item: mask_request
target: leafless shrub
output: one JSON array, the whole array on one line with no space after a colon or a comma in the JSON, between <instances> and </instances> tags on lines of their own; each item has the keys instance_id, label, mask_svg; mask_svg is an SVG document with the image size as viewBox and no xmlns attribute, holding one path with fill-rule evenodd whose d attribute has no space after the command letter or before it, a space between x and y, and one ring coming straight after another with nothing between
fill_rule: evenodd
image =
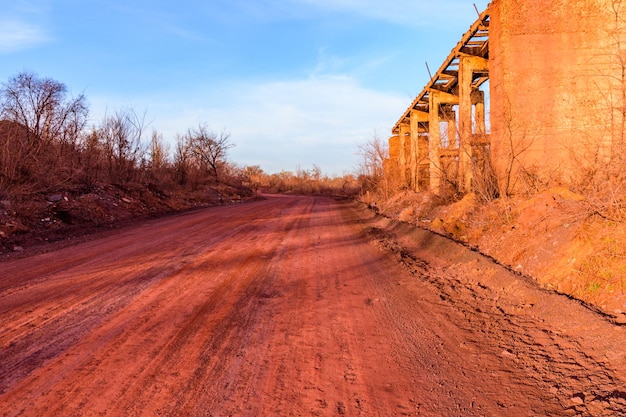
<instances>
[{"instance_id":1,"label":"leafless shrub","mask_svg":"<svg viewBox=\"0 0 626 417\"><path fill-rule=\"evenodd\" d=\"M390 176L385 171L385 162L389 157L389 148L386 142L381 139L375 132L368 141L358 146L357 153L361 159L358 169L359 179L363 193L371 192L380 193L384 199L389 199L394 189Z\"/></svg>"},{"instance_id":2,"label":"leafless shrub","mask_svg":"<svg viewBox=\"0 0 626 417\"><path fill-rule=\"evenodd\" d=\"M140 162L145 155L146 151L146 145L142 142L145 125L145 114L140 116L133 109L128 108L118 110L111 114L105 116L98 131L99 138L104 154L106 166L111 180L119 182L126 182L136 179Z\"/></svg>"},{"instance_id":3,"label":"leafless shrub","mask_svg":"<svg viewBox=\"0 0 626 417\"><path fill-rule=\"evenodd\" d=\"M68 98L66 85L48 78L41 78L31 72L22 72L8 80L0 89L0 118L1 122L0 133L2 140L0 144L0 181L5 187L28 183L38 190L44 190L61 185L70 181L73 173L71 166L76 160L76 145L87 119L88 109L84 96L80 95L76 98Z\"/></svg>"},{"instance_id":4,"label":"leafless shrub","mask_svg":"<svg viewBox=\"0 0 626 417\"><path fill-rule=\"evenodd\" d=\"M491 163L491 159L487 148L486 152L484 152L478 157L473 158L473 166L472 189L482 202L489 202L499 197L499 193L498 182L496 174Z\"/></svg>"},{"instance_id":5,"label":"leafless shrub","mask_svg":"<svg viewBox=\"0 0 626 417\"><path fill-rule=\"evenodd\" d=\"M585 197L589 215L598 215L612 221L626 222L626 40L626 20L623 0L611 0L611 6L607 11L612 16L612 21L606 23L606 38L611 42L609 55L601 57L608 65L591 80L601 99L595 103L595 117L590 120L591 130L580 133L579 143L567 148L570 156L570 174L567 179L569 188Z\"/></svg>"},{"instance_id":6,"label":"leafless shrub","mask_svg":"<svg viewBox=\"0 0 626 417\"><path fill-rule=\"evenodd\" d=\"M219 134L209 129L206 124L200 124L197 129L189 129L185 138L188 151L195 160L198 166L207 171L212 175L216 183L220 183L220 176L222 168L226 165L227 157L227 151L235 146L230 137L230 133L223 131Z\"/></svg>"}]
</instances>

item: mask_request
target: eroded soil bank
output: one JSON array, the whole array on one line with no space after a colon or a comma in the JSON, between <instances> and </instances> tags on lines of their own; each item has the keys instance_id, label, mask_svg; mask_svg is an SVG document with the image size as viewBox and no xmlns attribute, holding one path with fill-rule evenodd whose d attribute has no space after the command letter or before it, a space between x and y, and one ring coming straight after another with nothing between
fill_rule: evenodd
<instances>
[{"instance_id":1,"label":"eroded soil bank","mask_svg":"<svg viewBox=\"0 0 626 417\"><path fill-rule=\"evenodd\" d=\"M458 201L452 202L431 194L405 191L378 205L380 212L386 216L443 234L476 249L515 271L532 277L540 286L566 294L593 306L619 323L626 324L626 219L622 209L613 212L599 211L597 206L585 198L566 189L556 187L534 195L503 198L487 202L480 200L475 194L468 194Z\"/></svg>"},{"instance_id":2,"label":"eroded soil bank","mask_svg":"<svg viewBox=\"0 0 626 417\"><path fill-rule=\"evenodd\" d=\"M573 300L538 288L535 284L440 236L380 217L355 204L325 198L284 196L233 207L218 207L145 222L51 252L0 262L0 403L3 416L82 415L174 415L387 416L400 415L524 416L625 415L626 331Z\"/></svg>"}]
</instances>

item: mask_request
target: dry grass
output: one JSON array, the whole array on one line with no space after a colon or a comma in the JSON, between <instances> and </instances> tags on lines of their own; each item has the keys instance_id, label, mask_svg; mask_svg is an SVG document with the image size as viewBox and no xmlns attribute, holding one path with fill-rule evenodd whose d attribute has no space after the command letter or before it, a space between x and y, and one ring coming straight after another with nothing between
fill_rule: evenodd
<instances>
[{"instance_id":1,"label":"dry grass","mask_svg":"<svg viewBox=\"0 0 626 417\"><path fill-rule=\"evenodd\" d=\"M381 205L384 214L403 221L427 227L475 247L515 270L534 277L539 284L601 307L610 313L624 308L626 293L626 224L610 220L593 213L584 197L561 187L532 195L497 199L486 202L478 196L471 194L456 202L447 203L438 199L439 204L424 204L424 200L433 202L434 196L403 191Z\"/></svg>"},{"instance_id":2,"label":"dry grass","mask_svg":"<svg viewBox=\"0 0 626 417\"><path fill-rule=\"evenodd\" d=\"M598 304L605 304L614 298L626 295L626 227L622 224L600 218L587 220L578 237L581 246L586 246L587 250L581 249L582 256L576 261L575 272L571 284L571 290L574 296Z\"/></svg>"}]
</instances>

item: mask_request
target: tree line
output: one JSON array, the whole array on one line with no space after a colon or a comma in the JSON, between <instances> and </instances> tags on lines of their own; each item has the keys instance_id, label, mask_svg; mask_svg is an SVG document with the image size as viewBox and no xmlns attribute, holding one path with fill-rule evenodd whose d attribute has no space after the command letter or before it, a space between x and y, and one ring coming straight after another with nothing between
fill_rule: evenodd
<instances>
[{"instance_id":1,"label":"tree line","mask_svg":"<svg viewBox=\"0 0 626 417\"><path fill-rule=\"evenodd\" d=\"M1 197L19 199L33 194L59 191L88 189L98 182L124 184L133 182L152 183L165 188L181 187L193 189L212 183L226 183L237 187L246 181L245 170L228 161L228 150L235 146L228 132L215 132L205 123L178 135L173 147L156 131L149 132L145 116L131 108L123 108L106 114L98 125L88 126L89 109L86 97L82 94L75 97L69 95L66 85L51 78L40 77L33 72L20 72L0 87L0 191Z\"/></svg>"},{"instance_id":2,"label":"tree line","mask_svg":"<svg viewBox=\"0 0 626 417\"><path fill-rule=\"evenodd\" d=\"M353 194L359 191L359 183L350 173L340 178L329 178L316 166L309 170L298 169L294 172L267 174L258 166L240 166L228 160L228 151L235 146L228 131L213 131L206 122L175 136L174 141L166 141L161 133L149 129L145 114L130 108L123 108L107 113L97 125L89 125L89 107L85 95L71 96L65 84L50 78L40 76L24 70L0 85L0 199L10 199L17 202L42 194L64 191L80 193L87 192L98 183L105 183L121 185L133 183L154 186L164 191L176 189L195 191L207 186L218 184L275 192L288 192L304 194Z\"/></svg>"}]
</instances>

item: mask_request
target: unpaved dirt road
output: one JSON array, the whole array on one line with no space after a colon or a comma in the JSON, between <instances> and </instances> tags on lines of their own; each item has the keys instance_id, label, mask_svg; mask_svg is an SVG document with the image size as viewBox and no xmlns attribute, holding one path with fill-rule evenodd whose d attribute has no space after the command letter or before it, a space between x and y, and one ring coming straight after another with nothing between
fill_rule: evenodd
<instances>
[{"instance_id":1,"label":"unpaved dirt road","mask_svg":"<svg viewBox=\"0 0 626 417\"><path fill-rule=\"evenodd\" d=\"M405 416L525 416L626 415L626 387L624 383L626 332L567 298L543 291L472 252L423 231L414 232L366 214L353 205L324 198L272 196L267 200L235 207L213 208L143 223L52 252L0 262L0 415L5 416Z\"/></svg>"}]
</instances>

